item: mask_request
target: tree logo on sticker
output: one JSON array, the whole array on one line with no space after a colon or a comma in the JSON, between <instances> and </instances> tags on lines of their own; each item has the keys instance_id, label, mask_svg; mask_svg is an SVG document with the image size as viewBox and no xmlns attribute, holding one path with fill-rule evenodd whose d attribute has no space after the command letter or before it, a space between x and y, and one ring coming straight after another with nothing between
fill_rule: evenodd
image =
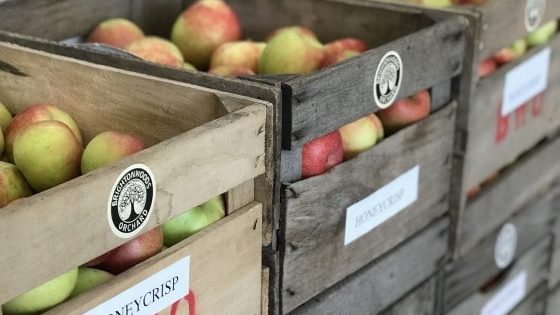
<instances>
[{"instance_id":1,"label":"tree logo on sticker","mask_svg":"<svg viewBox=\"0 0 560 315\"><path fill-rule=\"evenodd\" d=\"M155 202L155 197L156 185L153 174L147 166L140 164L136 164L129 167L122 172L114 183L108 203L108 218L111 229L116 235L122 238L130 238L135 235L147 224Z\"/></svg>"},{"instance_id":2,"label":"tree logo on sticker","mask_svg":"<svg viewBox=\"0 0 560 315\"><path fill-rule=\"evenodd\" d=\"M546 0L527 0L525 14L525 26L528 32L532 32L536 30L540 26L543 21L545 10Z\"/></svg>"},{"instance_id":3,"label":"tree logo on sticker","mask_svg":"<svg viewBox=\"0 0 560 315\"><path fill-rule=\"evenodd\" d=\"M512 263L516 253L517 245L517 231L515 226L510 223L506 223L501 229L498 235L495 246L494 251L495 258L495 262L498 268L503 269L507 267Z\"/></svg>"},{"instance_id":4,"label":"tree logo on sticker","mask_svg":"<svg viewBox=\"0 0 560 315\"><path fill-rule=\"evenodd\" d=\"M382 57L377 68L374 79L374 97L376 105L380 108L384 109L392 105L398 94L402 81L403 67L402 60L399 54L394 51L390 51Z\"/></svg>"}]
</instances>

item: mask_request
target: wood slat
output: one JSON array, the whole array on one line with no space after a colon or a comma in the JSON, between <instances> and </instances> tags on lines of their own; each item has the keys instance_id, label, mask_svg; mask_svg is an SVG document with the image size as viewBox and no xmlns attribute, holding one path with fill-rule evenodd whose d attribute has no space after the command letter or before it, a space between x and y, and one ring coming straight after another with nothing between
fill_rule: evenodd
<instances>
[{"instance_id":1,"label":"wood slat","mask_svg":"<svg viewBox=\"0 0 560 315\"><path fill-rule=\"evenodd\" d=\"M529 314L532 315L544 315L546 311L546 301L547 295L546 284L543 283L536 289L517 307L511 312L511 315L525 315Z\"/></svg>"},{"instance_id":2,"label":"wood slat","mask_svg":"<svg viewBox=\"0 0 560 315\"><path fill-rule=\"evenodd\" d=\"M558 287L548 292L548 296L547 305L546 315L556 315L558 311L560 308L560 287Z\"/></svg>"},{"instance_id":3,"label":"wood slat","mask_svg":"<svg viewBox=\"0 0 560 315\"><path fill-rule=\"evenodd\" d=\"M435 277L434 277L418 287L404 297L386 310L382 311L379 315L402 315L435 314L436 288L437 282Z\"/></svg>"}]
</instances>

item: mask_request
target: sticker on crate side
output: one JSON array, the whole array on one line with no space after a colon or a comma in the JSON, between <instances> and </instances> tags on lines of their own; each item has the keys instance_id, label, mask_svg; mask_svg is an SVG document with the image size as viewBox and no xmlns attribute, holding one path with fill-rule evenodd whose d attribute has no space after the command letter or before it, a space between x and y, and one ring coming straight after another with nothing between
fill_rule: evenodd
<instances>
[{"instance_id":1,"label":"sticker on crate side","mask_svg":"<svg viewBox=\"0 0 560 315\"><path fill-rule=\"evenodd\" d=\"M542 24L544 17L546 2L546 0L527 0L525 11L525 27L528 32L533 32Z\"/></svg>"},{"instance_id":2,"label":"sticker on crate side","mask_svg":"<svg viewBox=\"0 0 560 315\"><path fill-rule=\"evenodd\" d=\"M494 296L485 304L481 311L480 315L507 315L526 297L527 275L526 271L522 271L509 282Z\"/></svg>"},{"instance_id":3,"label":"sticker on crate side","mask_svg":"<svg viewBox=\"0 0 560 315\"><path fill-rule=\"evenodd\" d=\"M394 51L390 51L381 58L376 71L374 79L374 99L377 106L382 109L387 108L393 104L397 97L401 85L403 74L403 64L400 55Z\"/></svg>"},{"instance_id":4,"label":"sticker on crate side","mask_svg":"<svg viewBox=\"0 0 560 315\"><path fill-rule=\"evenodd\" d=\"M374 229L416 201L418 197L419 176L420 166L416 166L367 197L347 208L346 215L345 232L344 245L347 245Z\"/></svg>"},{"instance_id":5,"label":"sticker on crate side","mask_svg":"<svg viewBox=\"0 0 560 315\"><path fill-rule=\"evenodd\" d=\"M148 222L155 202L156 192L156 184L154 175L146 165L140 164L134 164L125 169L118 177L113 186L108 200L107 213L109 224L111 229L118 237L125 238L130 238L136 235Z\"/></svg>"},{"instance_id":6,"label":"sticker on crate side","mask_svg":"<svg viewBox=\"0 0 560 315\"><path fill-rule=\"evenodd\" d=\"M144 280L123 292L90 310L84 315L105 315L109 314L136 315L153 315L167 308L186 296L189 292L190 256L187 256Z\"/></svg>"},{"instance_id":7,"label":"sticker on crate side","mask_svg":"<svg viewBox=\"0 0 560 315\"><path fill-rule=\"evenodd\" d=\"M549 68L551 56L551 49L548 47L507 73L505 80L503 96L503 102L501 110L501 115L506 116L539 94L546 90L548 82Z\"/></svg>"},{"instance_id":8,"label":"sticker on crate side","mask_svg":"<svg viewBox=\"0 0 560 315\"><path fill-rule=\"evenodd\" d=\"M518 241L516 226L510 223L506 223L501 229L498 236L496 241L494 253L495 257L495 262L498 268L503 269L509 266L512 262L515 256L516 251L517 247L517 239Z\"/></svg>"}]
</instances>

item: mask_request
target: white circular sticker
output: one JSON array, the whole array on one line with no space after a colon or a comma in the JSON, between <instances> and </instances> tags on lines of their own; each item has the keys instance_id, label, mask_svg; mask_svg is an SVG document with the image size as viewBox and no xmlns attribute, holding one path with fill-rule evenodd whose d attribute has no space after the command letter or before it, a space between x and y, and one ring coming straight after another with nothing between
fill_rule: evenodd
<instances>
[{"instance_id":1,"label":"white circular sticker","mask_svg":"<svg viewBox=\"0 0 560 315\"><path fill-rule=\"evenodd\" d=\"M397 96L401 85L403 73L403 64L400 55L394 51L388 51L381 59L377 68L374 79L374 97L376 105L380 108L383 109L387 108L393 104Z\"/></svg>"},{"instance_id":2,"label":"white circular sticker","mask_svg":"<svg viewBox=\"0 0 560 315\"><path fill-rule=\"evenodd\" d=\"M156 185L155 178L151 171L146 165L140 164L134 164L125 169L119 176L115 182L111 190L111 194L108 201L107 213L109 224L111 229L118 237L125 238L130 238L136 235L146 225L148 221L155 203L156 191Z\"/></svg>"},{"instance_id":3,"label":"white circular sticker","mask_svg":"<svg viewBox=\"0 0 560 315\"><path fill-rule=\"evenodd\" d=\"M540 26L543 21L545 12L546 0L527 0L525 12L525 27L528 32L532 32L536 30Z\"/></svg>"},{"instance_id":4,"label":"white circular sticker","mask_svg":"<svg viewBox=\"0 0 560 315\"><path fill-rule=\"evenodd\" d=\"M496 241L494 252L495 262L499 269L503 269L509 266L512 262L515 256L516 251L517 247L517 231L515 226L511 223L507 223L501 229Z\"/></svg>"}]
</instances>

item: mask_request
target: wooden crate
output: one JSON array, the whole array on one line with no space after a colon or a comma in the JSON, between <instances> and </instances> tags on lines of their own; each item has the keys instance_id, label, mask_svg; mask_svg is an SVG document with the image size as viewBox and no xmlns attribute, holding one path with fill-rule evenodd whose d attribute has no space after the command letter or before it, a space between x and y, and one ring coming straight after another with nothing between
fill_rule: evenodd
<instances>
[{"instance_id":1,"label":"wooden crate","mask_svg":"<svg viewBox=\"0 0 560 315\"><path fill-rule=\"evenodd\" d=\"M229 314L259 314L261 306L261 219L262 205L254 201L253 180L265 171L265 122L269 103L196 86L117 69L55 55L0 41L0 93L2 100L12 112L18 112L30 104L43 103L55 104L73 115L86 142L101 131L114 130L136 134L144 140L149 148L108 166L2 208L0 212L0 287L0 304L25 292L128 241L113 233L107 221L107 204L114 182L125 168L134 164L143 164L150 168L157 183L153 213L143 231L153 228L215 196L226 193L228 216L202 232L167 250L115 278L107 284L62 305L52 313L79 314L186 256L190 256L190 288L196 296L197 314L215 314L224 311Z\"/></svg>"},{"instance_id":2,"label":"wooden crate","mask_svg":"<svg viewBox=\"0 0 560 315\"><path fill-rule=\"evenodd\" d=\"M413 290L391 306L378 314L381 315L399 315L436 314L435 304L437 296L437 277L433 277L428 280Z\"/></svg>"},{"instance_id":3,"label":"wooden crate","mask_svg":"<svg viewBox=\"0 0 560 315\"><path fill-rule=\"evenodd\" d=\"M560 309L560 287L558 287L548 292L547 302L547 306L546 315L555 315L557 314L559 309Z\"/></svg>"},{"instance_id":4,"label":"wooden crate","mask_svg":"<svg viewBox=\"0 0 560 315\"><path fill-rule=\"evenodd\" d=\"M21 36L14 38L18 43L39 49L85 60L267 100L275 105L273 116L268 118L276 125L268 140L274 150L274 159L266 162L267 168L275 171L262 184L255 187L257 199L264 203L264 262L270 269L270 310L274 313L288 312L390 250L447 212L455 110L451 101L452 87L462 69L465 20L461 18L437 22L417 10L388 8L384 5L353 0L324 1L302 0L265 1L259 0L229 0L238 13L245 33L250 38L259 39L278 27L288 25L303 25L313 29L323 41L350 36L362 38L374 48L358 57L310 75L248 78L243 80L217 78L210 75L170 69L83 48L75 48ZM422 89L431 88L434 114L428 119L389 138L375 148L321 176L301 181L301 148L304 143L377 110L372 91L374 73L383 57L389 50L400 53L405 71L398 97L406 97ZM167 36L171 25L181 9L193 1L157 1L137 0L128 2L63 0L45 10L43 1L16 0L0 3L0 28L55 41L85 35L101 20L114 16L129 17L149 32ZM419 197L416 203L364 237L344 247L344 224L346 208L374 192L416 165L420 166ZM57 24L50 29L20 22L31 19L40 12L42 25ZM341 23L340 16L352 16L352 23ZM93 11L97 13L82 20L75 17ZM369 174L360 170L365 167L377 169Z\"/></svg>"},{"instance_id":5,"label":"wooden crate","mask_svg":"<svg viewBox=\"0 0 560 315\"><path fill-rule=\"evenodd\" d=\"M409 240L398 246L391 251L310 300L293 311L292 314L393 314L399 314L410 309L417 311L416 307L428 310L433 309L434 305L435 286L429 278L434 275L444 260L447 250L447 239L449 224L448 218L442 218ZM399 301L405 294L410 296ZM431 310L428 314L434 314Z\"/></svg>"}]
</instances>

